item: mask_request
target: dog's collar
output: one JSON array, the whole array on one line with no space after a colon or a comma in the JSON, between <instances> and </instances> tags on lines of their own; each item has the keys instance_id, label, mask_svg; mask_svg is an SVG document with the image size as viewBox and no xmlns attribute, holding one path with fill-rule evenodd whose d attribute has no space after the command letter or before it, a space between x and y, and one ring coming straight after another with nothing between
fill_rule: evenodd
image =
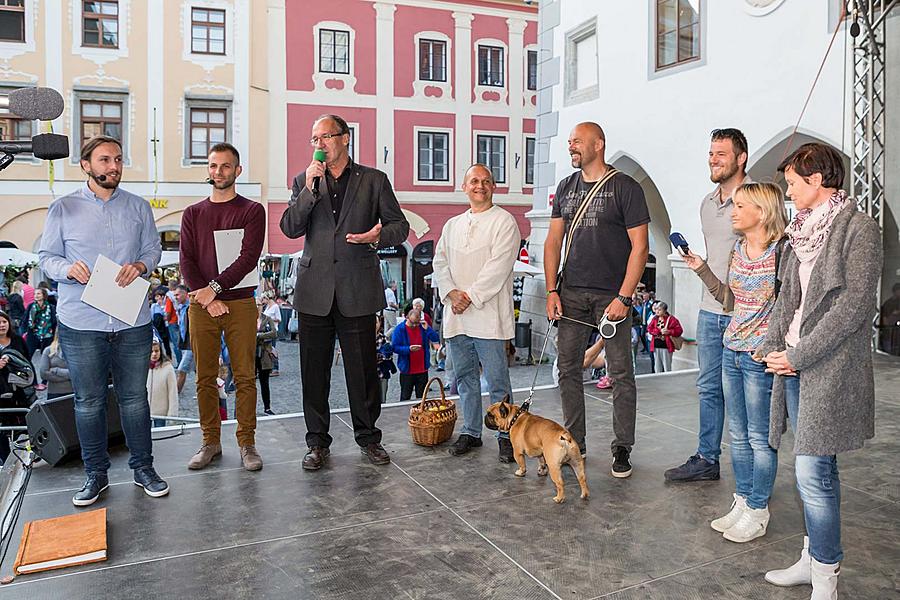
<instances>
[{"instance_id":1,"label":"dog's collar","mask_svg":"<svg viewBox=\"0 0 900 600\"><path fill-rule=\"evenodd\" d=\"M506 431L500 430L501 432L508 433L521 415L528 412L528 409L523 406L521 407L516 407L516 413L511 420L508 427Z\"/></svg>"}]
</instances>

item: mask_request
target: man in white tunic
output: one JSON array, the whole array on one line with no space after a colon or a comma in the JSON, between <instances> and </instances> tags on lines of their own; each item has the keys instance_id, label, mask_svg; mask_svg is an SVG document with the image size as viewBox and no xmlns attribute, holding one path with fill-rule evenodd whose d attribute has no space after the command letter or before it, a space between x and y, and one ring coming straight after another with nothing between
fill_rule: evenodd
<instances>
[{"instance_id":1,"label":"man in white tunic","mask_svg":"<svg viewBox=\"0 0 900 600\"><path fill-rule=\"evenodd\" d=\"M475 164L466 171L462 187L470 202L470 209L446 222L436 247L433 267L440 297L445 306L443 329L458 385L463 423L458 439L449 450L451 455L458 456L482 445L483 412L481 397L481 370L488 385L490 404L512 395L506 351L507 341L514 337L514 317L512 287L514 266L520 246L520 233L514 217L499 206L493 205L492 198L496 185L491 171L485 165ZM512 447L507 434L500 434L498 438L500 462L513 462Z\"/></svg>"}]
</instances>

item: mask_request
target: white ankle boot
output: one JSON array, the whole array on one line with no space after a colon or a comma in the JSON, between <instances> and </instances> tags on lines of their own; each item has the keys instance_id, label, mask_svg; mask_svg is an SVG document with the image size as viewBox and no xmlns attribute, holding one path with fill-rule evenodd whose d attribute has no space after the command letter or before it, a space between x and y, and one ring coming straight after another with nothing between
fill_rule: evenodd
<instances>
[{"instance_id":1,"label":"white ankle boot","mask_svg":"<svg viewBox=\"0 0 900 600\"><path fill-rule=\"evenodd\" d=\"M734 499L729 513L722 517L713 520L710 524L711 528L718 532L723 533L729 528L733 526L739 520L741 515L747 507L745 498L735 493L733 496Z\"/></svg>"},{"instance_id":2,"label":"white ankle boot","mask_svg":"<svg viewBox=\"0 0 900 600\"><path fill-rule=\"evenodd\" d=\"M838 578L840 571L840 563L830 564L823 564L814 559L811 559L811 578L813 590L810 600L837 600L838 596L837 592Z\"/></svg>"},{"instance_id":3,"label":"white ankle boot","mask_svg":"<svg viewBox=\"0 0 900 600\"><path fill-rule=\"evenodd\" d=\"M744 543L765 535L770 516L768 508L756 509L747 506L736 523L730 528L723 533L723 537L730 541L738 543Z\"/></svg>"},{"instance_id":4,"label":"white ankle boot","mask_svg":"<svg viewBox=\"0 0 900 600\"><path fill-rule=\"evenodd\" d=\"M809 541L808 536L804 536L804 545L802 550L800 559L795 563L786 569L768 571L765 576L766 581L775 585L785 587L800 585L811 585L811 558L808 553Z\"/></svg>"}]
</instances>

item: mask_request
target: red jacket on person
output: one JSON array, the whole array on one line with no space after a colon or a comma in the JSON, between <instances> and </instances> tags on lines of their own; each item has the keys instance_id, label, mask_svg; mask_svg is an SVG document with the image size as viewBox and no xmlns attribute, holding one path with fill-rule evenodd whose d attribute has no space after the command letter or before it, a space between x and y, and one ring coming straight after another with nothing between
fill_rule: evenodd
<instances>
[{"instance_id":1,"label":"red jacket on person","mask_svg":"<svg viewBox=\"0 0 900 600\"><path fill-rule=\"evenodd\" d=\"M649 321L647 325L647 330L651 337L651 343L650 347L651 351L655 351L655 342L657 337L661 337L665 339L667 349L670 353L675 351L674 344L671 338L683 335L683 329L680 323L674 316L668 315L664 324L664 328L670 332L664 336L661 333L661 329L658 324L659 320L658 316L654 315Z\"/></svg>"}]
</instances>

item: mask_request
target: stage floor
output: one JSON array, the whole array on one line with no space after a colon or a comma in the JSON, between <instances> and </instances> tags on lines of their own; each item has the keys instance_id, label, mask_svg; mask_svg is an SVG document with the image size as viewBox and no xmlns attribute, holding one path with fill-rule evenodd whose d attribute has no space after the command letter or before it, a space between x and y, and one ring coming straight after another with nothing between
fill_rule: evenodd
<instances>
[{"instance_id":1,"label":"stage floor","mask_svg":"<svg viewBox=\"0 0 900 600\"><path fill-rule=\"evenodd\" d=\"M726 447L720 482L665 485L662 473L695 451L697 423L695 372L638 378L639 412L632 478L610 477L611 396L587 385L589 501L580 501L573 471L565 469L568 499L562 506L552 503L553 482L537 476L537 461L529 461L526 478L514 478L515 465L499 464L494 439L485 435L486 446L458 459L447 455L446 445L430 450L412 444L406 422L408 407L386 408L379 422L393 464L383 467L371 466L355 445L347 412L332 415L332 458L321 472L303 472L299 465L305 450L303 419L295 417L260 420L257 443L266 467L256 474L242 470L231 426L226 426L224 457L205 471L189 472L185 463L201 442L198 429L154 445L156 467L172 486L168 498L152 499L132 484L125 451L114 451L110 488L93 508L108 507L109 561L20 577L0 590L3 598L123 599L127 598L442 599L612 599L617 600L808 599L810 587L778 588L763 582L764 571L789 565L798 557L803 539L802 513L794 484L790 437L781 453L767 536L744 545L726 541L707 524L728 510L734 485ZM841 456L844 557L841 581L842 598L882 600L900 595L900 360L877 356L877 437L863 450ZM57 468L35 468L17 530L28 520L75 513L70 498L83 481L80 462ZM539 390L532 410L557 420L561 417L557 389ZM1 571L10 574L17 545L15 541Z\"/></svg>"}]
</instances>

